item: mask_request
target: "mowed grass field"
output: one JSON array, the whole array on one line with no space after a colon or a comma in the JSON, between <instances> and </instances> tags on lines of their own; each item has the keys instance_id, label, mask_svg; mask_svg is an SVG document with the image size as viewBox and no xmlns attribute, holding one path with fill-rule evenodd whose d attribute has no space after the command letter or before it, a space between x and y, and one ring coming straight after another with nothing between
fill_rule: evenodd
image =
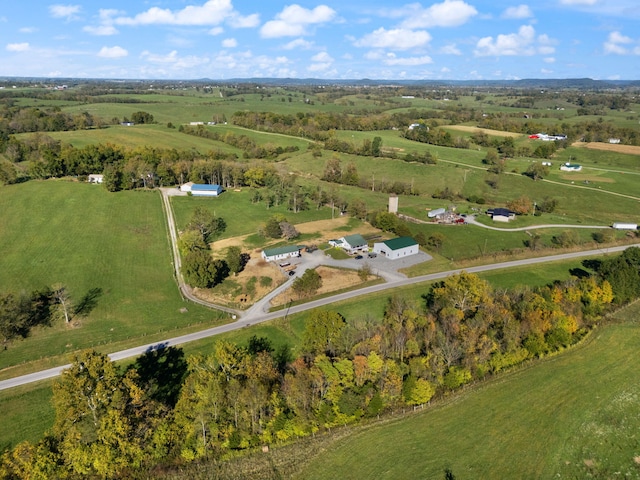
<instances>
[{"instance_id":1,"label":"mowed grass field","mask_svg":"<svg viewBox=\"0 0 640 480\"><path fill-rule=\"evenodd\" d=\"M444 478L445 470L449 469L457 479L624 478L639 478L637 433L640 428L640 382L637 375L640 359L636 354L640 335L640 304L618 314L622 321L599 329L583 344L567 352L504 375L433 405L423 412L357 429L310 460L295 477L304 480L333 478L352 479Z\"/></svg>"},{"instance_id":2,"label":"mowed grass field","mask_svg":"<svg viewBox=\"0 0 640 480\"><path fill-rule=\"evenodd\" d=\"M109 352L128 346L160 340L178 331L222 322L219 313L183 301L175 283L166 225L159 191L110 193L100 186L56 180L50 181L36 181L3 187L0 191L0 210L2 214L0 225L0 292L30 291L57 283L64 284L76 305L93 289L98 289L94 307L85 317L76 317L72 327L59 320L50 327L35 328L28 339L13 341L6 350L0 352L0 377L17 375L10 367L29 362L32 369L45 367L36 360L46 356L52 365L67 363L70 351L93 347Z\"/></svg>"}]
</instances>

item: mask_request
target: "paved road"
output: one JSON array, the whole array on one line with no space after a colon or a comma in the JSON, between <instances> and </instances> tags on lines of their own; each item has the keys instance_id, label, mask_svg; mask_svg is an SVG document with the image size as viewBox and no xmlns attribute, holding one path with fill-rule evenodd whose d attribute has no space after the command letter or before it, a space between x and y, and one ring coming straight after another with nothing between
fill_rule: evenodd
<instances>
[{"instance_id":1,"label":"paved road","mask_svg":"<svg viewBox=\"0 0 640 480\"><path fill-rule=\"evenodd\" d=\"M236 322L181 336L113 353L109 355L112 360L120 360L137 356L149 350L165 346L175 346L210 337L223 333L247 327L296 313L364 295L423 282L438 280L463 271L473 273L545 263L591 256L595 256L620 252L632 246L640 246L640 244L607 248L549 256L497 263L493 264L446 271L412 278L400 278L378 285L372 286L295 306L275 312L267 313L261 311L263 305L254 307L245 313L244 317ZM0 381L0 390L3 390L30 383L49 379L58 376L62 370L70 366L64 365L7 380ZM286 281L285 286L290 283Z\"/></svg>"},{"instance_id":2,"label":"paved road","mask_svg":"<svg viewBox=\"0 0 640 480\"><path fill-rule=\"evenodd\" d=\"M593 225L551 224L546 224L512 228L503 228L495 227L483 224L477 221L474 216L468 216L466 219L466 223L484 228L503 232L520 231L525 231L537 229L554 228L587 229L611 229L611 226Z\"/></svg>"}]
</instances>

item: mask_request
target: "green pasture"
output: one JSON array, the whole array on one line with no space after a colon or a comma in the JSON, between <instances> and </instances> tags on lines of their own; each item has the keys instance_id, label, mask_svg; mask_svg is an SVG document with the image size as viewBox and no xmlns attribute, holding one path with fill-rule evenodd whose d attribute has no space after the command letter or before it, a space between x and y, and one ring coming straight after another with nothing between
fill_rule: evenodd
<instances>
[{"instance_id":1,"label":"green pasture","mask_svg":"<svg viewBox=\"0 0 640 480\"><path fill-rule=\"evenodd\" d=\"M640 337L638 322L640 312L637 306L623 314L625 321L598 329L584 344L564 353L506 374L435 403L424 411L360 428L320 452L304 466L295 477L307 479L333 478L352 479L443 478L447 468L457 479L498 478L536 479L541 478L614 478L618 475L629 478L637 476L637 432L640 427L640 386L637 376L640 360L635 353Z\"/></svg>"},{"instance_id":2,"label":"green pasture","mask_svg":"<svg viewBox=\"0 0 640 480\"><path fill-rule=\"evenodd\" d=\"M122 126L118 125L100 129L60 132L47 132L47 135L66 144L70 144L77 148L81 148L88 145L101 144L113 144L132 149L143 146L181 150L193 150L205 154L210 151L221 151L225 153L235 154L242 159L242 150L228 145L222 142L180 133L177 129L170 129L163 125L146 125ZM32 134L19 134L17 138L23 138Z\"/></svg>"},{"instance_id":3,"label":"green pasture","mask_svg":"<svg viewBox=\"0 0 640 480\"><path fill-rule=\"evenodd\" d=\"M66 363L68 354L80 349L93 347L108 351L165 338L167 334L220 323L219 313L183 301L175 283L166 225L159 192L128 192L110 193L100 186L66 181L34 181L23 184L7 186L0 189L0 211L4 212L0 228L0 244L4 247L0 259L0 292L30 291L57 283L64 283L76 305L94 289L99 292L86 316L76 316L73 326L67 326L61 318L51 326L36 328L27 339L13 341L6 350L0 352L0 376L13 376L8 367L24 364L42 367L41 359L59 364Z\"/></svg>"}]
</instances>

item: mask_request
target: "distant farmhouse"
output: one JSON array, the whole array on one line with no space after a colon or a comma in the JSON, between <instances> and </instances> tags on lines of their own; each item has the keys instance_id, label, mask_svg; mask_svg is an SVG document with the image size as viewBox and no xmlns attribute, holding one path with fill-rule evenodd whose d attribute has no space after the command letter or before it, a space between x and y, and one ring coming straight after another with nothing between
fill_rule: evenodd
<instances>
[{"instance_id":1,"label":"distant farmhouse","mask_svg":"<svg viewBox=\"0 0 640 480\"><path fill-rule=\"evenodd\" d=\"M192 182L188 182L180 186L180 190L183 192L190 192L194 196L198 196L217 197L223 192L223 188L219 185L211 184L197 184Z\"/></svg>"},{"instance_id":2,"label":"distant farmhouse","mask_svg":"<svg viewBox=\"0 0 640 480\"><path fill-rule=\"evenodd\" d=\"M573 172L580 171L582 170L582 166L578 164L572 164L567 162L560 166L560 170L562 171Z\"/></svg>"},{"instance_id":3,"label":"distant farmhouse","mask_svg":"<svg viewBox=\"0 0 640 480\"><path fill-rule=\"evenodd\" d=\"M373 248L373 252L384 256L389 259L394 260L419 253L419 245L412 237L399 237L381 242L375 242Z\"/></svg>"},{"instance_id":4,"label":"distant farmhouse","mask_svg":"<svg viewBox=\"0 0 640 480\"><path fill-rule=\"evenodd\" d=\"M529 139L538 139L544 141L556 141L565 140L567 139L567 135L563 134L554 135L550 135L543 133L539 133L535 134L529 135Z\"/></svg>"},{"instance_id":5,"label":"distant farmhouse","mask_svg":"<svg viewBox=\"0 0 640 480\"><path fill-rule=\"evenodd\" d=\"M516 213L506 208L495 208L487 210L487 214L492 217L493 222L508 222L516 218Z\"/></svg>"},{"instance_id":6,"label":"distant farmhouse","mask_svg":"<svg viewBox=\"0 0 640 480\"><path fill-rule=\"evenodd\" d=\"M279 247L270 249L264 249L261 254L264 259L269 262L272 261L277 261L290 258L300 257L303 246L287 246L283 247Z\"/></svg>"},{"instance_id":7,"label":"distant farmhouse","mask_svg":"<svg viewBox=\"0 0 640 480\"><path fill-rule=\"evenodd\" d=\"M348 253L353 253L359 250L368 251L368 242L359 234L354 234L336 239L331 240L327 243L334 247L341 248Z\"/></svg>"},{"instance_id":8,"label":"distant farmhouse","mask_svg":"<svg viewBox=\"0 0 640 480\"><path fill-rule=\"evenodd\" d=\"M103 183L104 176L101 174L89 174L87 178L88 183L100 184Z\"/></svg>"}]
</instances>

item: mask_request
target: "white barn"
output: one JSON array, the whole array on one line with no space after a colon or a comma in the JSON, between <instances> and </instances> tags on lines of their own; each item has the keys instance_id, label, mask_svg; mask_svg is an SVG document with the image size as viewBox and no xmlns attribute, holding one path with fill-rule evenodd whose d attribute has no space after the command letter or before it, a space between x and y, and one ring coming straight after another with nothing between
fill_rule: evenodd
<instances>
[{"instance_id":1,"label":"white barn","mask_svg":"<svg viewBox=\"0 0 640 480\"><path fill-rule=\"evenodd\" d=\"M216 197L220 195L223 190L220 185L206 184L193 184L190 191L193 196L201 196Z\"/></svg>"},{"instance_id":2,"label":"white barn","mask_svg":"<svg viewBox=\"0 0 640 480\"><path fill-rule=\"evenodd\" d=\"M374 243L373 252L385 256L386 258L394 260L419 253L419 245L412 237L399 237L394 239Z\"/></svg>"},{"instance_id":3,"label":"white barn","mask_svg":"<svg viewBox=\"0 0 640 480\"><path fill-rule=\"evenodd\" d=\"M287 246L283 247L279 247L270 249L264 249L261 254L263 258L267 261L277 261L290 258L300 257L301 255L302 246Z\"/></svg>"}]
</instances>

